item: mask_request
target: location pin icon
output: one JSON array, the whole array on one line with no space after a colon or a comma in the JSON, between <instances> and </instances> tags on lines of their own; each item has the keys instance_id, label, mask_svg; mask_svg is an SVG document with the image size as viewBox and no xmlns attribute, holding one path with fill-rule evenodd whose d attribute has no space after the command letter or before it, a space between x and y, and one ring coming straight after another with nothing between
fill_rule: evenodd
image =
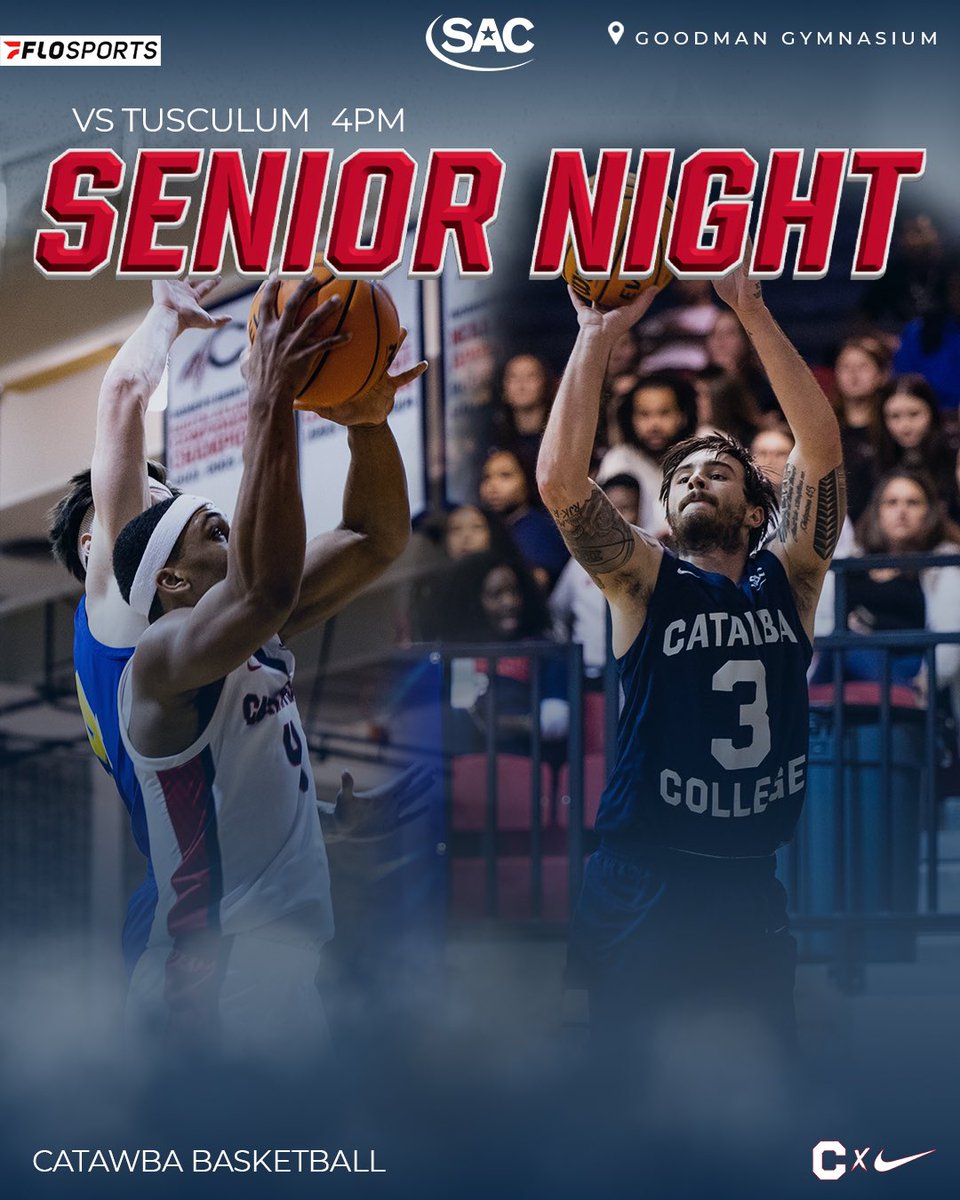
<instances>
[{"instance_id":1,"label":"location pin icon","mask_svg":"<svg viewBox=\"0 0 960 1200\"><path fill-rule=\"evenodd\" d=\"M618 44L624 33L624 25L618 21L612 21L608 27L608 33L614 44Z\"/></svg>"}]
</instances>

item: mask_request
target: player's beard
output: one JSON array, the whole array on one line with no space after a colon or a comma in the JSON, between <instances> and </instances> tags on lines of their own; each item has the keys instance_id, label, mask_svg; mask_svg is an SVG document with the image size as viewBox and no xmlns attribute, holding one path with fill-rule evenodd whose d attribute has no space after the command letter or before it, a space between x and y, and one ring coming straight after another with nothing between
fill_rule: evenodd
<instances>
[{"instance_id":1,"label":"player's beard","mask_svg":"<svg viewBox=\"0 0 960 1200\"><path fill-rule=\"evenodd\" d=\"M668 521L678 550L681 554L717 551L733 553L743 546L743 533L747 508L745 502L732 509L724 510L707 503L671 514Z\"/></svg>"}]
</instances>

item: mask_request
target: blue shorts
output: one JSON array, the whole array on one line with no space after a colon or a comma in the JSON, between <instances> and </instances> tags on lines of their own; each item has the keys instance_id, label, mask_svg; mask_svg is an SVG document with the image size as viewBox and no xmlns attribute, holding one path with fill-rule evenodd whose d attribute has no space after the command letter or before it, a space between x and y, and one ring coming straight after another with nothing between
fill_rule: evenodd
<instances>
[{"instance_id":1,"label":"blue shorts","mask_svg":"<svg viewBox=\"0 0 960 1200\"><path fill-rule=\"evenodd\" d=\"M592 1027L611 1032L630 1026L645 1026L662 1014L677 1015L682 1009L701 1012L735 1010L743 1019L764 1024L779 1041L791 1046L795 1038L794 992L796 947L787 925L786 893L775 875L775 858L715 859L664 851L628 852L606 840L586 864L582 890L571 927L570 962L571 982L589 989Z\"/></svg>"}]
</instances>

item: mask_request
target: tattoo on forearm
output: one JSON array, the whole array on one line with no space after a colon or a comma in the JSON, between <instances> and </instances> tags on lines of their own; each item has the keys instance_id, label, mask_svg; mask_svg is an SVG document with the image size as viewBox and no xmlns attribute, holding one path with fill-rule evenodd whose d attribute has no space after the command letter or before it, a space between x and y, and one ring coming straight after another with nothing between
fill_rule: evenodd
<instances>
[{"instance_id":1,"label":"tattoo on forearm","mask_svg":"<svg viewBox=\"0 0 960 1200\"><path fill-rule=\"evenodd\" d=\"M599 575L622 569L631 558L635 550L634 534L631 528L599 488L595 488L591 496L582 503L551 511L554 519L571 553L596 580Z\"/></svg>"},{"instance_id":2,"label":"tattoo on forearm","mask_svg":"<svg viewBox=\"0 0 960 1200\"><path fill-rule=\"evenodd\" d=\"M829 560L832 556L837 544L846 507L846 492L845 475L843 466L839 466L819 481L817 492L817 511L814 535L814 548L819 557L824 560Z\"/></svg>"}]
</instances>

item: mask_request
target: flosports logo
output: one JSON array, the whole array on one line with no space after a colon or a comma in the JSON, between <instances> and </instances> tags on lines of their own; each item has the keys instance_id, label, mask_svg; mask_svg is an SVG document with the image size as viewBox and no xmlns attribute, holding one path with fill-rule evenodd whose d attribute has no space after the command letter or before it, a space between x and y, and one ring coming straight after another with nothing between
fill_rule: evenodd
<instances>
[{"instance_id":1,"label":"flosports logo","mask_svg":"<svg viewBox=\"0 0 960 1200\"><path fill-rule=\"evenodd\" d=\"M501 27L493 17L483 17L475 24L469 17L449 17L445 21L440 13L426 29L425 42L431 54L445 64L459 69L477 72L496 72L512 70L534 61L529 56L520 62L499 62L503 55L519 56L530 55L534 48L534 43L529 36L534 27L533 22L524 17L514 17L505 21ZM445 39L438 44L437 40L441 35ZM441 21L440 30L434 32Z\"/></svg>"},{"instance_id":2,"label":"flosports logo","mask_svg":"<svg viewBox=\"0 0 960 1200\"><path fill-rule=\"evenodd\" d=\"M161 66L161 37L152 35L79 35L0 35L0 65L9 66L58 67L67 66Z\"/></svg>"},{"instance_id":3,"label":"flosports logo","mask_svg":"<svg viewBox=\"0 0 960 1200\"><path fill-rule=\"evenodd\" d=\"M812 1152L812 1171L817 1178L826 1181L834 1181L839 1179L847 1172L846 1147L838 1141L825 1140L817 1143ZM884 1173L892 1171L934 1153L933 1149L895 1159L884 1159L885 1149L881 1149L876 1155L873 1161L873 1171ZM854 1160L850 1169L851 1173L859 1169L868 1172L867 1154L870 1150L870 1146L853 1150Z\"/></svg>"}]
</instances>

